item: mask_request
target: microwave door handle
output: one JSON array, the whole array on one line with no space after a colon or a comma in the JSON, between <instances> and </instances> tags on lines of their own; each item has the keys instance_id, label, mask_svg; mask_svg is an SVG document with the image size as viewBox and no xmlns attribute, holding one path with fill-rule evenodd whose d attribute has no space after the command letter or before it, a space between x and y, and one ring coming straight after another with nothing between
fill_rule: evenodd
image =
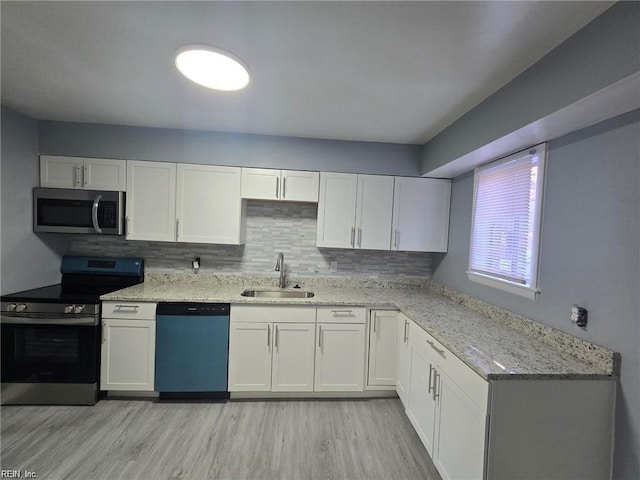
<instances>
[{"instance_id":1,"label":"microwave door handle","mask_svg":"<svg viewBox=\"0 0 640 480\"><path fill-rule=\"evenodd\" d=\"M102 234L102 230L99 226L98 221L98 207L99 203L102 199L102 195L97 195L95 199L94 200L92 210L92 220L94 229L98 234Z\"/></svg>"}]
</instances>

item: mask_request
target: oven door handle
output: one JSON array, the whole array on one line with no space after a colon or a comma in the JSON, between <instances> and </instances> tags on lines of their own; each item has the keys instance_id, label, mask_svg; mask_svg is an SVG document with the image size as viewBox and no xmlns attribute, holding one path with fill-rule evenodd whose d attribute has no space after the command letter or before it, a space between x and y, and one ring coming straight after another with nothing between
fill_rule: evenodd
<instances>
[{"instance_id":1,"label":"oven door handle","mask_svg":"<svg viewBox=\"0 0 640 480\"><path fill-rule=\"evenodd\" d=\"M3 313L0 317L0 323L3 324L38 325L45 325L49 326L62 325L83 326L82 325L94 326L98 324L97 316L68 317L64 318L58 318L51 315L37 316L20 316Z\"/></svg>"},{"instance_id":2,"label":"oven door handle","mask_svg":"<svg viewBox=\"0 0 640 480\"><path fill-rule=\"evenodd\" d=\"M97 195L94 200L92 210L92 220L94 229L98 234L102 234L102 230L99 225L98 220L98 208L99 204L102 199L102 195Z\"/></svg>"}]
</instances>

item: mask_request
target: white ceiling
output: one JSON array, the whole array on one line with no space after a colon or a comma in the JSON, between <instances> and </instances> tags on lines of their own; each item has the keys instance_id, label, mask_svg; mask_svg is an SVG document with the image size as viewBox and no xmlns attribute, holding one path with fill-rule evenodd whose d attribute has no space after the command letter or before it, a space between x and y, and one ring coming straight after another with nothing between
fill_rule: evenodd
<instances>
[{"instance_id":1,"label":"white ceiling","mask_svg":"<svg viewBox=\"0 0 640 480\"><path fill-rule=\"evenodd\" d=\"M422 144L509 81L613 4L606 2L170 2L1 2L1 103L38 119L382 142ZM230 51L248 64L252 78L248 88L240 92L215 92L186 81L173 66L174 54L182 45L208 44Z\"/></svg>"}]
</instances>

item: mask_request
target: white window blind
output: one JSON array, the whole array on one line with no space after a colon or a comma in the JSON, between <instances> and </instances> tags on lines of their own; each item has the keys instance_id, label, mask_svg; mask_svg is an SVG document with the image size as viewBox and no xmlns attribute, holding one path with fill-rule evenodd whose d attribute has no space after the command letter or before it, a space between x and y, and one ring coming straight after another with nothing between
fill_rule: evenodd
<instances>
[{"instance_id":1,"label":"white window blind","mask_svg":"<svg viewBox=\"0 0 640 480\"><path fill-rule=\"evenodd\" d=\"M526 152L519 153L476 169L474 179L474 205L469 268L471 274L476 274L532 289L536 289L540 215L541 207L543 162L545 149L544 144Z\"/></svg>"}]
</instances>

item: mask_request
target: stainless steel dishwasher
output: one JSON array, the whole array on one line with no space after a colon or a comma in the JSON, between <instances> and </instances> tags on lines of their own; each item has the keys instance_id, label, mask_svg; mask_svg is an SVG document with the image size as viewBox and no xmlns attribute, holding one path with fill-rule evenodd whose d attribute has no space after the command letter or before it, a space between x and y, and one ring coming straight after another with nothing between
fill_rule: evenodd
<instances>
[{"instance_id":1,"label":"stainless steel dishwasher","mask_svg":"<svg viewBox=\"0 0 640 480\"><path fill-rule=\"evenodd\" d=\"M158 303L156 314L155 390L160 393L160 399L191 398L207 398L224 399L229 398L227 383L230 305L214 303L166 303Z\"/></svg>"}]
</instances>

